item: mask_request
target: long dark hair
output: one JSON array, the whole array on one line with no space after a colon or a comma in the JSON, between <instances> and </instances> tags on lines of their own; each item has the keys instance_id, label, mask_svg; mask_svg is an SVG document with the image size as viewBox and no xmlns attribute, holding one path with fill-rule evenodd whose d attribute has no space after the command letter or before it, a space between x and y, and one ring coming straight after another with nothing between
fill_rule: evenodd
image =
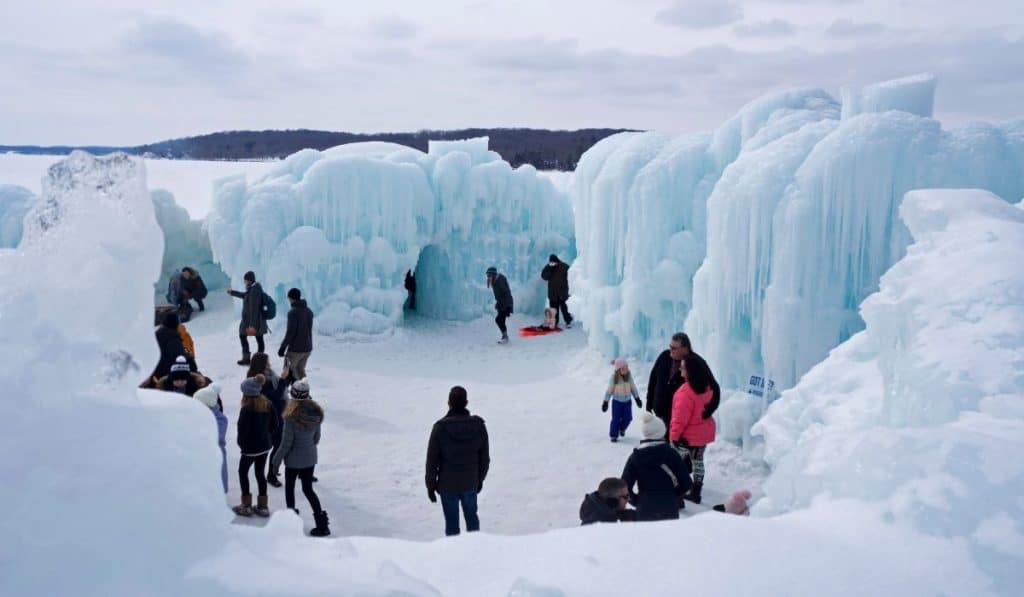
<instances>
[{"instance_id":1,"label":"long dark hair","mask_svg":"<svg viewBox=\"0 0 1024 597\"><path fill-rule=\"evenodd\" d=\"M269 366L269 358L267 354L262 352L257 352L252 356L246 377L249 378L254 377L258 374L264 374Z\"/></svg>"},{"instance_id":2,"label":"long dark hair","mask_svg":"<svg viewBox=\"0 0 1024 597\"><path fill-rule=\"evenodd\" d=\"M701 394L707 391L710 384L711 375L706 364L703 359L691 353L683 357L683 363L685 368L686 382L697 394Z\"/></svg>"}]
</instances>

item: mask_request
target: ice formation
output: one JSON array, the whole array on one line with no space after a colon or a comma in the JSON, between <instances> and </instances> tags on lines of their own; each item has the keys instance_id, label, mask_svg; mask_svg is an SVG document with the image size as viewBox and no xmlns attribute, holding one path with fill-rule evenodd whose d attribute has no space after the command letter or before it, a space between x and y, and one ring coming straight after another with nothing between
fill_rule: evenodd
<instances>
[{"instance_id":1,"label":"ice formation","mask_svg":"<svg viewBox=\"0 0 1024 597\"><path fill-rule=\"evenodd\" d=\"M23 219L28 212L35 198L31 191L23 187L12 185L0 184L0 249L16 247L20 241L22 236Z\"/></svg>"},{"instance_id":2,"label":"ice formation","mask_svg":"<svg viewBox=\"0 0 1024 597\"><path fill-rule=\"evenodd\" d=\"M163 233L165 249L162 262L161 275L162 284L158 284L157 295L162 297L166 290L166 282L172 273L181 271L183 266L191 266L199 272L209 290L222 289L227 287L229 283L227 276L213 261L209 240L204 221L197 221L190 219L188 212L176 204L174 196L166 190L157 189L150 192L157 221Z\"/></svg>"},{"instance_id":3,"label":"ice formation","mask_svg":"<svg viewBox=\"0 0 1024 597\"><path fill-rule=\"evenodd\" d=\"M605 353L655 356L673 331L686 330L726 387L744 388L751 375L765 376L786 389L834 347L864 327L856 306L878 287L879 276L902 256L911 237L895 215L904 192L921 187L979 187L1014 202L1024 196L1024 120L998 126L978 123L945 132L930 116L934 77L918 76L844 93L850 105L841 107L822 90L800 90L769 95L751 103L709 137L689 135L674 139L655 133L623 134L602 141L583 156L573 185L579 255L573 281L591 345Z\"/></svg>"},{"instance_id":4,"label":"ice formation","mask_svg":"<svg viewBox=\"0 0 1024 597\"><path fill-rule=\"evenodd\" d=\"M417 281L417 313L428 317L466 320L492 311L493 299L483 273L492 264L508 277L519 313L539 313L547 296L539 273L551 252L570 262L576 253L569 199L529 165L514 170L487 146L487 138L455 142L431 142L427 153L388 143L350 144L322 151L304 150L289 157L263 178L250 184L241 176L218 182L208 225L214 258L239 284L244 271L253 270L267 291L282 300L291 286L300 287L317 314L317 326L322 333L348 332L377 333L390 329L402 319L406 292L403 286L406 270L414 269Z\"/></svg>"},{"instance_id":5,"label":"ice formation","mask_svg":"<svg viewBox=\"0 0 1024 597\"><path fill-rule=\"evenodd\" d=\"M1024 246L1024 204L1016 206L978 189L909 192L898 210L914 241L903 258L881 277L880 288L860 305L866 328L838 347L771 406L752 432L765 438L765 454L774 471L764 487L768 498L757 505L763 514L803 508L821 494L881 503L889 517L936 536L966 539L976 562L997 580L996 590L1003 595L1019 592L1024 558L1024 463L1014 456L1024 450L1024 273L1019 264Z\"/></svg>"}]
</instances>

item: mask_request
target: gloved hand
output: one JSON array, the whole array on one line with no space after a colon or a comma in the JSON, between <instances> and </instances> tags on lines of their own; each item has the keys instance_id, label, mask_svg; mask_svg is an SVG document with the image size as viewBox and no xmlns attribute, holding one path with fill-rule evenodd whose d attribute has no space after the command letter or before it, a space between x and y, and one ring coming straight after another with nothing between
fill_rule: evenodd
<instances>
[{"instance_id":1,"label":"gloved hand","mask_svg":"<svg viewBox=\"0 0 1024 597\"><path fill-rule=\"evenodd\" d=\"M634 399L636 404L638 408L642 408L642 402L640 398L635 396Z\"/></svg>"},{"instance_id":2,"label":"gloved hand","mask_svg":"<svg viewBox=\"0 0 1024 597\"><path fill-rule=\"evenodd\" d=\"M278 353L279 357L285 358L285 350L283 347L279 349Z\"/></svg>"},{"instance_id":3,"label":"gloved hand","mask_svg":"<svg viewBox=\"0 0 1024 597\"><path fill-rule=\"evenodd\" d=\"M601 408L602 412L607 412L609 405L610 404L606 401L603 401L602 404Z\"/></svg>"},{"instance_id":4,"label":"gloved hand","mask_svg":"<svg viewBox=\"0 0 1024 597\"><path fill-rule=\"evenodd\" d=\"M427 491L428 497L430 501L430 502L435 503L437 502L437 497L434 489L428 488Z\"/></svg>"}]
</instances>

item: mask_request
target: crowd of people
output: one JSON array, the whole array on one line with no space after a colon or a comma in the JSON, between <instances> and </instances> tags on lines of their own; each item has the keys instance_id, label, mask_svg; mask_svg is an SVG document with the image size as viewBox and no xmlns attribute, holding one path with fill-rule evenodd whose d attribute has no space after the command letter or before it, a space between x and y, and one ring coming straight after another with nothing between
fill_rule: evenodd
<instances>
[{"instance_id":1,"label":"crowd of people","mask_svg":"<svg viewBox=\"0 0 1024 597\"><path fill-rule=\"evenodd\" d=\"M241 399L237 423L239 502L232 510L241 517L270 516L268 486L281 487L280 468L284 465L285 506L300 514L295 505L295 485L297 480L310 506L314 522L311 536L329 536L329 520L314 487L324 410L311 396L305 367L313 349L313 313L297 287L288 291L287 328L277 354L285 360L280 373L276 372L264 347L269 321L276 316L276 306L250 271L244 274L245 291L226 290L228 294L243 301L239 329L242 357L237 363L249 368L239 387ZM693 351L687 334L677 332L652 366L641 420L643 439L627 458L620 477L605 478L580 506L580 523L646 521L678 518L687 500L700 504L705 473L704 450L716 438L714 415L722 392L705 360ZM489 443L485 420L469 412L467 389L457 385L448 392L448 413L432 426L427 445L425 481L429 501L441 503L447 536L460 534L460 512L468 532L480 530L477 500L490 466ZM211 411L215 421L222 458L221 475L224 492L229 492L225 438L227 429L220 387L198 371L194 342L180 319L181 308L194 298L203 311L206 286L192 267L173 275L167 297L177 309L164 313L155 334L160 351L159 362L142 386L193 397ZM632 408L644 405L627 362L622 357L612 361L613 370L600 408L611 411L609 438L617 443L633 420ZM544 327L557 328L560 314L569 328L573 319L567 308L569 266L552 254L541 276L549 285L549 306L545 311ZM493 289L501 344L509 342L505 323L514 307L507 279L493 266L486 271L488 286ZM750 492L740 490L714 510L745 515ZM254 506L249 471L256 481L256 501ZM257 352L250 353L249 337L256 337Z\"/></svg>"}]
</instances>

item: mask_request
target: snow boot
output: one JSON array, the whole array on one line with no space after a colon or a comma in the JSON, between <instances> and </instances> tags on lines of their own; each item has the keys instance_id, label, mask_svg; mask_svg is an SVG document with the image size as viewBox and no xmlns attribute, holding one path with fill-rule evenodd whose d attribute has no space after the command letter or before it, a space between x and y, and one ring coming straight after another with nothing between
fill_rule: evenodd
<instances>
[{"instance_id":1,"label":"snow boot","mask_svg":"<svg viewBox=\"0 0 1024 597\"><path fill-rule=\"evenodd\" d=\"M316 537L330 536L329 521L327 511L314 512L315 527L310 531L310 535Z\"/></svg>"},{"instance_id":2,"label":"snow boot","mask_svg":"<svg viewBox=\"0 0 1024 597\"><path fill-rule=\"evenodd\" d=\"M242 494L241 499L241 504L238 505L232 508L236 515L246 517L251 517L253 513L251 506L252 504L252 498L251 494Z\"/></svg>"},{"instance_id":3,"label":"snow boot","mask_svg":"<svg viewBox=\"0 0 1024 597\"><path fill-rule=\"evenodd\" d=\"M257 496L257 506L254 510L254 512L257 516L264 517L270 517L270 512L268 506L268 496L264 495Z\"/></svg>"},{"instance_id":4,"label":"snow boot","mask_svg":"<svg viewBox=\"0 0 1024 597\"><path fill-rule=\"evenodd\" d=\"M272 474L267 476L267 483L272 486L276 488L282 487L282 484L276 474Z\"/></svg>"},{"instance_id":5,"label":"snow boot","mask_svg":"<svg viewBox=\"0 0 1024 597\"><path fill-rule=\"evenodd\" d=\"M616 437L611 437L610 440L612 443L616 443L618 442L618 438Z\"/></svg>"},{"instance_id":6,"label":"snow boot","mask_svg":"<svg viewBox=\"0 0 1024 597\"><path fill-rule=\"evenodd\" d=\"M621 429L619 433L620 437L624 437L625 435L625 429Z\"/></svg>"},{"instance_id":7,"label":"snow boot","mask_svg":"<svg viewBox=\"0 0 1024 597\"><path fill-rule=\"evenodd\" d=\"M726 512L724 504L720 504L713 506L713 510L717 512L721 512L724 513Z\"/></svg>"},{"instance_id":8,"label":"snow boot","mask_svg":"<svg viewBox=\"0 0 1024 597\"><path fill-rule=\"evenodd\" d=\"M702 482L694 482L690 490L685 497L696 504L700 504L701 502Z\"/></svg>"},{"instance_id":9,"label":"snow boot","mask_svg":"<svg viewBox=\"0 0 1024 597\"><path fill-rule=\"evenodd\" d=\"M251 357L249 353L244 353L242 357L237 363L238 365L247 366L249 365L251 361Z\"/></svg>"},{"instance_id":10,"label":"snow boot","mask_svg":"<svg viewBox=\"0 0 1024 597\"><path fill-rule=\"evenodd\" d=\"M496 342L499 344L508 344L510 338L506 335L502 335L502 337Z\"/></svg>"}]
</instances>

